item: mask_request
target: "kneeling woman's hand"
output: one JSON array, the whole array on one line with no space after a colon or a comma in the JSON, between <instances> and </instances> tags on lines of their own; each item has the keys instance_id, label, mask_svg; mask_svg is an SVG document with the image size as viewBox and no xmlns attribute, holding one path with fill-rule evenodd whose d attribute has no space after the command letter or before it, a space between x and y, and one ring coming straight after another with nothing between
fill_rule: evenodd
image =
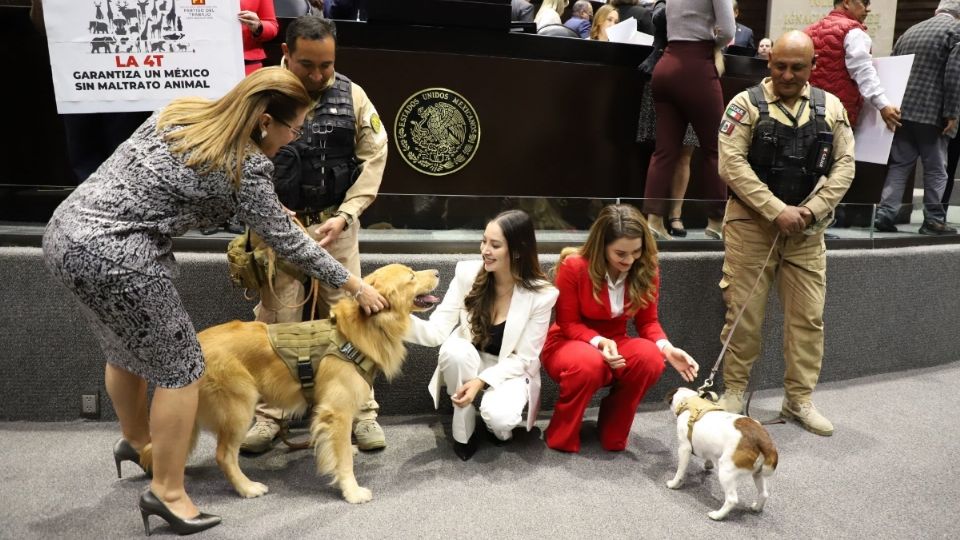
<instances>
[{"instance_id":1,"label":"kneeling woman's hand","mask_svg":"<svg viewBox=\"0 0 960 540\"><path fill-rule=\"evenodd\" d=\"M622 355L619 352L615 341L603 337L598 343L598 347L605 361L612 370L620 369L626 366L626 361Z\"/></svg>"},{"instance_id":2,"label":"kneeling woman's hand","mask_svg":"<svg viewBox=\"0 0 960 540\"><path fill-rule=\"evenodd\" d=\"M662 351L666 360L678 371L683 379L688 382L693 382L697 377L699 366L697 362L687 353L682 349L667 345Z\"/></svg>"},{"instance_id":3,"label":"kneeling woman's hand","mask_svg":"<svg viewBox=\"0 0 960 540\"><path fill-rule=\"evenodd\" d=\"M462 408L471 404L474 400L478 392L485 386L485 382L479 378L475 378L465 383L459 388L457 390L455 394L451 396L451 401L457 406Z\"/></svg>"}]
</instances>

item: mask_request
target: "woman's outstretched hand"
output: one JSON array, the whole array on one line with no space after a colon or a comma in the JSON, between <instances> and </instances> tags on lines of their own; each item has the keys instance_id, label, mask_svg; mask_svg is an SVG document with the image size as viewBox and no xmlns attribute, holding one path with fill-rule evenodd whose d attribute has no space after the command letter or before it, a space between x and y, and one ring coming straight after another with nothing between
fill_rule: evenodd
<instances>
[{"instance_id":1,"label":"woman's outstretched hand","mask_svg":"<svg viewBox=\"0 0 960 540\"><path fill-rule=\"evenodd\" d=\"M693 382L696 378L698 373L699 367L698 363L687 353L681 349L670 345L666 345L663 350L664 357L686 382Z\"/></svg>"}]
</instances>

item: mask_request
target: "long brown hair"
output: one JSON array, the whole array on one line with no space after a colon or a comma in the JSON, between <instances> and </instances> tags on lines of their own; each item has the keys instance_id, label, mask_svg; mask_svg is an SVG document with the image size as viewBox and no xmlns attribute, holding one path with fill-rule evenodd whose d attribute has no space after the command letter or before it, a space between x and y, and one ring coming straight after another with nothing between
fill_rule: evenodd
<instances>
[{"instance_id":1,"label":"long brown hair","mask_svg":"<svg viewBox=\"0 0 960 540\"><path fill-rule=\"evenodd\" d=\"M601 30L601 26L605 21L609 13L617 10L611 4L605 4L596 11L591 28L590 35L590 39L598 41Z\"/></svg>"},{"instance_id":2,"label":"long brown hair","mask_svg":"<svg viewBox=\"0 0 960 540\"><path fill-rule=\"evenodd\" d=\"M599 295L607 273L608 263L606 257L606 248L613 242L622 238L634 239L642 238L641 256L633 262L626 279L628 304L625 308L625 314L631 316L652 301L655 293L653 280L658 270L657 250L656 243L641 212L631 205L619 204L604 207L590 228L586 242L579 248L564 248L556 265L561 265L566 257L572 254L578 254L586 260L593 289L593 296L598 303L602 303Z\"/></svg>"},{"instance_id":3,"label":"long brown hair","mask_svg":"<svg viewBox=\"0 0 960 540\"><path fill-rule=\"evenodd\" d=\"M257 148L252 143L260 143L260 117L265 113L278 120L289 123L293 121L299 111L309 106L312 100L298 78L288 70L278 67L268 67L256 71L245 78L221 98L213 101L198 97L176 99L162 110L158 120L158 130L168 126L186 126L164 136L173 153L187 156L186 165L203 174L218 170L224 170L235 186L239 186L243 163L249 153Z\"/></svg>"},{"instance_id":4,"label":"long brown hair","mask_svg":"<svg viewBox=\"0 0 960 540\"><path fill-rule=\"evenodd\" d=\"M538 290L548 283L539 263L534 227L530 216L522 210L508 210L496 216L491 222L497 223L503 232L510 259L510 268L513 279L522 287L529 290ZM489 329L492 323L491 314L496 298L493 276L481 267L470 291L464 299L464 305L467 310L470 329L474 338L474 345L481 350L489 343L490 338Z\"/></svg>"}]
</instances>

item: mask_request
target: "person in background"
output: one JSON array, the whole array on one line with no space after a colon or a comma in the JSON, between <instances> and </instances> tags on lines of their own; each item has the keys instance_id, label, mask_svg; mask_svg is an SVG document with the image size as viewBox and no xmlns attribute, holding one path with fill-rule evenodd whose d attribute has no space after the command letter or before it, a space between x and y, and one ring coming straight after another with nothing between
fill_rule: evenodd
<instances>
[{"instance_id":1,"label":"person in background","mask_svg":"<svg viewBox=\"0 0 960 540\"><path fill-rule=\"evenodd\" d=\"M590 40L609 41L606 30L619 22L619 14L611 5L604 5L596 11L590 33Z\"/></svg>"},{"instance_id":2,"label":"person in background","mask_svg":"<svg viewBox=\"0 0 960 540\"><path fill-rule=\"evenodd\" d=\"M956 234L957 230L947 224L945 208L942 201L947 184L954 179L948 177L946 165L949 141L956 136L960 103L960 0L942 0L934 16L911 27L898 39L893 50L893 56L912 55L914 59L902 103L902 125L895 133L889 157L888 172L876 212L875 228L880 231L897 232L894 222L908 181L912 187L913 174L918 160L922 163L924 191L923 223L919 230L919 234L932 235Z\"/></svg>"},{"instance_id":3,"label":"person in background","mask_svg":"<svg viewBox=\"0 0 960 540\"><path fill-rule=\"evenodd\" d=\"M653 50L638 68L644 76L645 81L641 95L641 101L636 142L641 143L656 143L656 113L649 79L667 44L667 35L665 11L665 0L657 0L652 7L652 19L655 28ZM684 137L683 146L671 186L669 211L666 227L666 239L677 237L686 237L687 233L682 220L682 208L690 177L690 167L693 153L700 144L692 128L688 123Z\"/></svg>"},{"instance_id":4,"label":"person in background","mask_svg":"<svg viewBox=\"0 0 960 540\"><path fill-rule=\"evenodd\" d=\"M754 34L752 29L738 22L737 21L735 34L732 45L749 48L753 49L755 47ZM733 0L733 7L735 19L738 19L740 14L739 5L737 0Z\"/></svg>"},{"instance_id":5,"label":"person in background","mask_svg":"<svg viewBox=\"0 0 960 540\"><path fill-rule=\"evenodd\" d=\"M836 95L845 106L852 125L857 127L860 110L865 98L879 111L884 122L892 132L900 125L901 110L893 105L886 96L872 61L872 42L864 22L870 11L870 0L834 0L834 8L828 15L804 30L813 40L816 53L816 67L811 73L810 84Z\"/></svg>"},{"instance_id":6,"label":"person in background","mask_svg":"<svg viewBox=\"0 0 960 540\"><path fill-rule=\"evenodd\" d=\"M591 27L591 20L593 16L593 8L589 0L577 0L572 7L572 16L563 25L577 33L579 37L584 39L589 38Z\"/></svg>"},{"instance_id":7,"label":"person in background","mask_svg":"<svg viewBox=\"0 0 960 540\"><path fill-rule=\"evenodd\" d=\"M148 489L140 496L139 507L149 536L148 516L160 516L178 534L192 534L219 524L220 517L199 512L184 488L184 467L189 453L199 397L198 381L206 369L194 326L173 281L179 272L173 256L172 238L200 225L219 222L235 212L279 253L321 281L347 291L368 314L387 306L381 295L348 271L293 222L274 194L271 158L280 147L296 139L312 99L296 77L282 68L266 68L253 73L218 100L180 98L153 115L53 212L42 240L46 267L74 294L106 358L105 384L123 433L113 450L119 476L122 461L140 462L141 453L150 452L153 473ZM148 410L148 384L155 388Z\"/></svg>"},{"instance_id":8,"label":"person in background","mask_svg":"<svg viewBox=\"0 0 960 540\"><path fill-rule=\"evenodd\" d=\"M659 272L656 244L640 212L630 205L609 205L603 209L592 225L583 247L563 249L556 267L556 285L559 291L555 322L550 329L540 358L545 370L559 386L559 395L544 438L548 447L562 452L578 452L581 446L580 431L584 413L593 396L601 387L611 386L609 394L601 401L598 422L601 446L608 451L625 450L638 406L646 392L660 377L667 363L689 383L696 378L699 365L688 354L670 343L658 320ZM627 335L627 320L634 321L637 337Z\"/></svg>"},{"instance_id":9,"label":"person in background","mask_svg":"<svg viewBox=\"0 0 960 540\"><path fill-rule=\"evenodd\" d=\"M540 356L558 292L546 279L540 268L533 223L529 215L520 210L510 210L500 214L487 224L480 247L482 260L458 262L455 275L441 303L427 321L411 315L412 327L406 341L433 347L440 346L437 368L427 388L438 408L441 385L445 386L454 406L452 429L454 453L465 462L476 452L477 442L474 432L479 391L483 390L483 397L479 407L480 415L497 445L511 439L513 429L523 423L523 409L528 406L526 429L532 429L539 409L540 379Z\"/></svg>"},{"instance_id":10,"label":"person in background","mask_svg":"<svg viewBox=\"0 0 960 540\"><path fill-rule=\"evenodd\" d=\"M667 46L653 71L652 88L656 113L656 148L650 162L644 193L644 209L650 229L655 236L666 239L670 236L664 223L675 172L682 153L684 135L688 123L692 125L700 143L703 165L700 169L704 198L714 202L707 208L708 218L705 234L712 238L721 239L721 226L727 192L726 186L717 173L717 130L723 114L723 98L718 70L715 60L718 49L730 42L735 30L733 8L730 0L671 0L666 3Z\"/></svg>"},{"instance_id":11,"label":"person in background","mask_svg":"<svg viewBox=\"0 0 960 540\"><path fill-rule=\"evenodd\" d=\"M756 57L764 60L768 60L772 49L772 40L769 38L762 38L758 44Z\"/></svg>"},{"instance_id":12,"label":"person in background","mask_svg":"<svg viewBox=\"0 0 960 540\"><path fill-rule=\"evenodd\" d=\"M279 28L275 13L273 0L241 0L240 4L241 10L238 14L238 19L242 25L242 37L245 68L247 75L262 67L262 62L267 57L262 45L276 37Z\"/></svg>"},{"instance_id":13,"label":"person in background","mask_svg":"<svg viewBox=\"0 0 960 540\"><path fill-rule=\"evenodd\" d=\"M562 24L560 15L566 8L568 4L568 0L543 0L540 8L537 12L534 20L538 31L543 27L554 24L558 25Z\"/></svg>"}]
</instances>

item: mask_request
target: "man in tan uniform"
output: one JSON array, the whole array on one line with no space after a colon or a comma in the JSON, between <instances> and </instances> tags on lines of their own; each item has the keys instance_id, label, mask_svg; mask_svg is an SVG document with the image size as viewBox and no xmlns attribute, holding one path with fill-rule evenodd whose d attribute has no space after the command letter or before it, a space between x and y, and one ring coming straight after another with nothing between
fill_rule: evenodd
<instances>
[{"instance_id":1,"label":"man in tan uniform","mask_svg":"<svg viewBox=\"0 0 960 540\"><path fill-rule=\"evenodd\" d=\"M720 339L725 341L742 305L747 304L724 358L725 391L720 403L729 412L741 413L750 370L760 351L760 333L770 287L779 272L778 290L784 310L785 395L781 415L796 420L808 430L821 435L832 435L833 425L813 406L811 395L820 373L823 350L823 313L826 285L826 261L823 231L830 222L834 210L853 180L855 167L853 134L844 108L838 98L807 84L814 62L814 47L809 37L800 32L789 32L776 41L768 63L771 75L758 86L738 94L728 106L719 131L719 172L732 191L725 214L723 279L719 282L728 311ZM773 244L774 250L752 297L747 298Z\"/></svg>"},{"instance_id":2,"label":"man in tan uniform","mask_svg":"<svg viewBox=\"0 0 960 540\"><path fill-rule=\"evenodd\" d=\"M359 216L376 198L382 178L388 150L387 134L373 105L362 88L335 70L336 29L332 21L312 16L305 16L297 19L288 26L285 42L282 46L284 66L296 75L316 100L312 115L302 127L289 127L300 135L297 141L282 149L274 160L276 165L274 176L281 202L295 212L311 236L354 275L361 275L358 238ZM305 291L298 275L285 272L288 266L280 264L271 292L267 287L260 291L261 303L255 308L256 320L267 323L297 322L301 320ZM241 449L256 453L268 450L280 429L276 421L283 411L266 408L261 402L258 406L256 421L248 432ZM386 443L382 429L376 421L378 406L372 395L355 420L354 433L358 447L362 450L382 449ZM330 307L343 297L342 291L321 286L316 318L328 318Z\"/></svg>"}]
</instances>

